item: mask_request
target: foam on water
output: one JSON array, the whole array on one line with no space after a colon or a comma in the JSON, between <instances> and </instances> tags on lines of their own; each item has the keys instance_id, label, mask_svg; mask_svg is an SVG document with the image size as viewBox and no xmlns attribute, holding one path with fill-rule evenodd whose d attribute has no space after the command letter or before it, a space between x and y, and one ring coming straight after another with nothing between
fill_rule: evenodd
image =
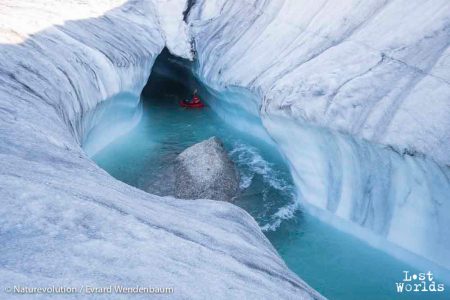
<instances>
[{"instance_id":1,"label":"foam on water","mask_svg":"<svg viewBox=\"0 0 450 300\"><path fill-rule=\"evenodd\" d=\"M275 191L280 194L281 198L285 199L288 203L278 208L276 212L266 216L258 221L263 231L276 230L280 225L283 220L287 220L294 217L294 213L299 207L299 203L296 199L295 188L291 181L286 180L287 176L272 163L269 162L262 157L257 148L242 142L235 142L233 149L229 152L231 158L238 167L240 175L240 187L243 191L250 187L256 175L261 176L263 181L262 192L262 201L271 201L268 197L268 193Z\"/></svg>"}]
</instances>

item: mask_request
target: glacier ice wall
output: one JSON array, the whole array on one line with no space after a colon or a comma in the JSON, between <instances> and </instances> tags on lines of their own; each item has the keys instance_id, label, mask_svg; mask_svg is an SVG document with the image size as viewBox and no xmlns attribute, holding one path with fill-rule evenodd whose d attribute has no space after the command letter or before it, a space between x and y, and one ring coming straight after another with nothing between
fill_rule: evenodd
<instances>
[{"instance_id":1,"label":"glacier ice wall","mask_svg":"<svg viewBox=\"0 0 450 300\"><path fill-rule=\"evenodd\" d=\"M310 299L322 297L289 270L249 215L233 205L206 200L188 201L157 197L131 187L114 179L92 162L79 145L96 124L97 115L91 117L90 112L106 99L125 99L124 105L135 103L146 81L155 58L166 44L167 37L160 25L156 6L150 1L56 1L0 0L0 7L0 185L0 282L2 297L5 288L14 285L37 286L101 286L113 283L133 286L174 287L173 298L191 298L208 299L212 293L221 298L285 299L289 298Z\"/></svg>"},{"instance_id":2,"label":"glacier ice wall","mask_svg":"<svg viewBox=\"0 0 450 300\"><path fill-rule=\"evenodd\" d=\"M401 252L380 242L380 237L446 268L450 268L450 237L449 233L450 225L450 168L441 166L427 157L415 157L395 151L391 148L372 144L362 140L338 133L276 117L264 118L264 125L275 138L277 144L290 162L294 180L299 192L299 198L323 210L326 214L319 213L319 217L324 218L334 215L358 225L370 232L349 231L400 258L407 260L416 260L417 258ZM345 230L350 230L333 219L332 223Z\"/></svg>"},{"instance_id":3,"label":"glacier ice wall","mask_svg":"<svg viewBox=\"0 0 450 300\"><path fill-rule=\"evenodd\" d=\"M245 88L257 95L259 99L257 115L270 135L277 143L289 162L302 200L326 212L358 225L354 227L355 232L361 229L450 269L450 173L449 169L450 159L450 2L444 0L422 1L365 1L253 0L245 1L199 0L190 12L189 21L197 52L198 62L197 73L201 79L220 93L236 86ZM242 106L231 98L226 107Z\"/></svg>"},{"instance_id":4,"label":"glacier ice wall","mask_svg":"<svg viewBox=\"0 0 450 300\"><path fill-rule=\"evenodd\" d=\"M202 77L215 86L236 85L246 87L263 95L262 109L265 113L286 115L296 119L303 119L313 124L352 134L378 143L389 144L424 153L443 163L450 164L450 71L450 24L450 3L445 0L421 1L367 1L355 0L342 2L297 0L205 1L198 0L190 15L191 32L194 37Z\"/></svg>"}]
</instances>

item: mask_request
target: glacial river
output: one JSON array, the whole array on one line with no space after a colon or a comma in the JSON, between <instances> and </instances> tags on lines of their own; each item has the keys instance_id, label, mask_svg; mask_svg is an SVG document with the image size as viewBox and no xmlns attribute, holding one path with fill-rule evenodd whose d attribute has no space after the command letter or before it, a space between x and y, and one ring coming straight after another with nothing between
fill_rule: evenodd
<instances>
[{"instance_id":1,"label":"glacial river","mask_svg":"<svg viewBox=\"0 0 450 300\"><path fill-rule=\"evenodd\" d=\"M404 271L419 272L411 266L367 245L363 242L324 223L311 216L302 209L301 199L297 199L292 179L287 166L278 152L272 145L265 143L242 130L238 130L223 123L211 109L190 110L179 107L177 95L167 95L167 97L153 99L143 98L143 112L141 120L133 130L117 139L93 157L97 164L121 181L154 194L167 195L171 194L171 167L176 156L186 148L212 136L220 138L239 170L241 191L233 202L247 211L257 220L266 235L291 269L317 290L331 299L424 299L422 293L397 294L395 282L402 282ZM434 295L427 293L427 299L448 299L449 294Z\"/></svg>"},{"instance_id":2,"label":"glacial river","mask_svg":"<svg viewBox=\"0 0 450 300\"><path fill-rule=\"evenodd\" d=\"M246 93L233 92L219 97L237 97L230 101L222 101L231 99L218 99L211 90L204 86L193 77L190 68L164 51L156 61L149 82L143 92L140 105L132 104L133 100L125 96L108 104L104 103L104 112L97 121L96 133L86 140L84 145L87 152L93 152L92 159L114 177L128 184L151 193L164 196L173 194L173 166L176 156L189 146L214 136L220 139L237 167L240 175L240 192L233 200L234 204L244 209L253 217L289 267L315 289L330 299L450 299L450 286L445 293L421 292L398 293L396 283L402 283L406 270L410 275L420 272L407 263L372 247L366 243L310 215L311 210L304 206L305 201L297 194L288 164L262 126L261 122L255 115L252 99L245 99ZM209 104L205 109L186 109L179 106L178 102L189 95L194 87L198 87L203 98L208 100ZM128 118L132 129L102 148L109 138L111 131L122 131ZM236 103L241 107L227 107L225 103ZM436 283L443 282L435 278Z\"/></svg>"}]
</instances>

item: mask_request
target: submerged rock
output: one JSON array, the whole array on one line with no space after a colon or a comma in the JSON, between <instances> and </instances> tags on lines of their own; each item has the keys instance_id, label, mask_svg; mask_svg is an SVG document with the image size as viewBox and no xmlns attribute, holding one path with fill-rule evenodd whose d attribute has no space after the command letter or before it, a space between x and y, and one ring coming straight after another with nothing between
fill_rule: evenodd
<instances>
[{"instance_id":1,"label":"submerged rock","mask_svg":"<svg viewBox=\"0 0 450 300\"><path fill-rule=\"evenodd\" d=\"M196 144L183 151L176 159L175 174L175 194L178 198L195 199L199 198L229 201L238 192L239 184L238 174L233 163L229 158L222 144L218 138L212 136L212 138Z\"/></svg>"}]
</instances>

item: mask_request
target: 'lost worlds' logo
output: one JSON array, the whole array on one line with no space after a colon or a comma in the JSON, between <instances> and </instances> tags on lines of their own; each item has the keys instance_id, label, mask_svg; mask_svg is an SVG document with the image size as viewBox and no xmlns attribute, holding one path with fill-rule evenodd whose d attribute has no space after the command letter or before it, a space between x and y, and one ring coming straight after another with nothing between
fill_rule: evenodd
<instances>
[{"instance_id":1,"label":"'lost worlds' logo","mask_svg":"<svg viewBox=\"0 0 450 300\"><path fill-rule=\"evenodd\" d=\"M409 292L442 292L446 289L443 283L436 283L433 273L430 270L426 273L410 274L410 271L403 271L404 276L401 282L396 282L396 289L398 293Z\"/></svg>"}]
</instances>

